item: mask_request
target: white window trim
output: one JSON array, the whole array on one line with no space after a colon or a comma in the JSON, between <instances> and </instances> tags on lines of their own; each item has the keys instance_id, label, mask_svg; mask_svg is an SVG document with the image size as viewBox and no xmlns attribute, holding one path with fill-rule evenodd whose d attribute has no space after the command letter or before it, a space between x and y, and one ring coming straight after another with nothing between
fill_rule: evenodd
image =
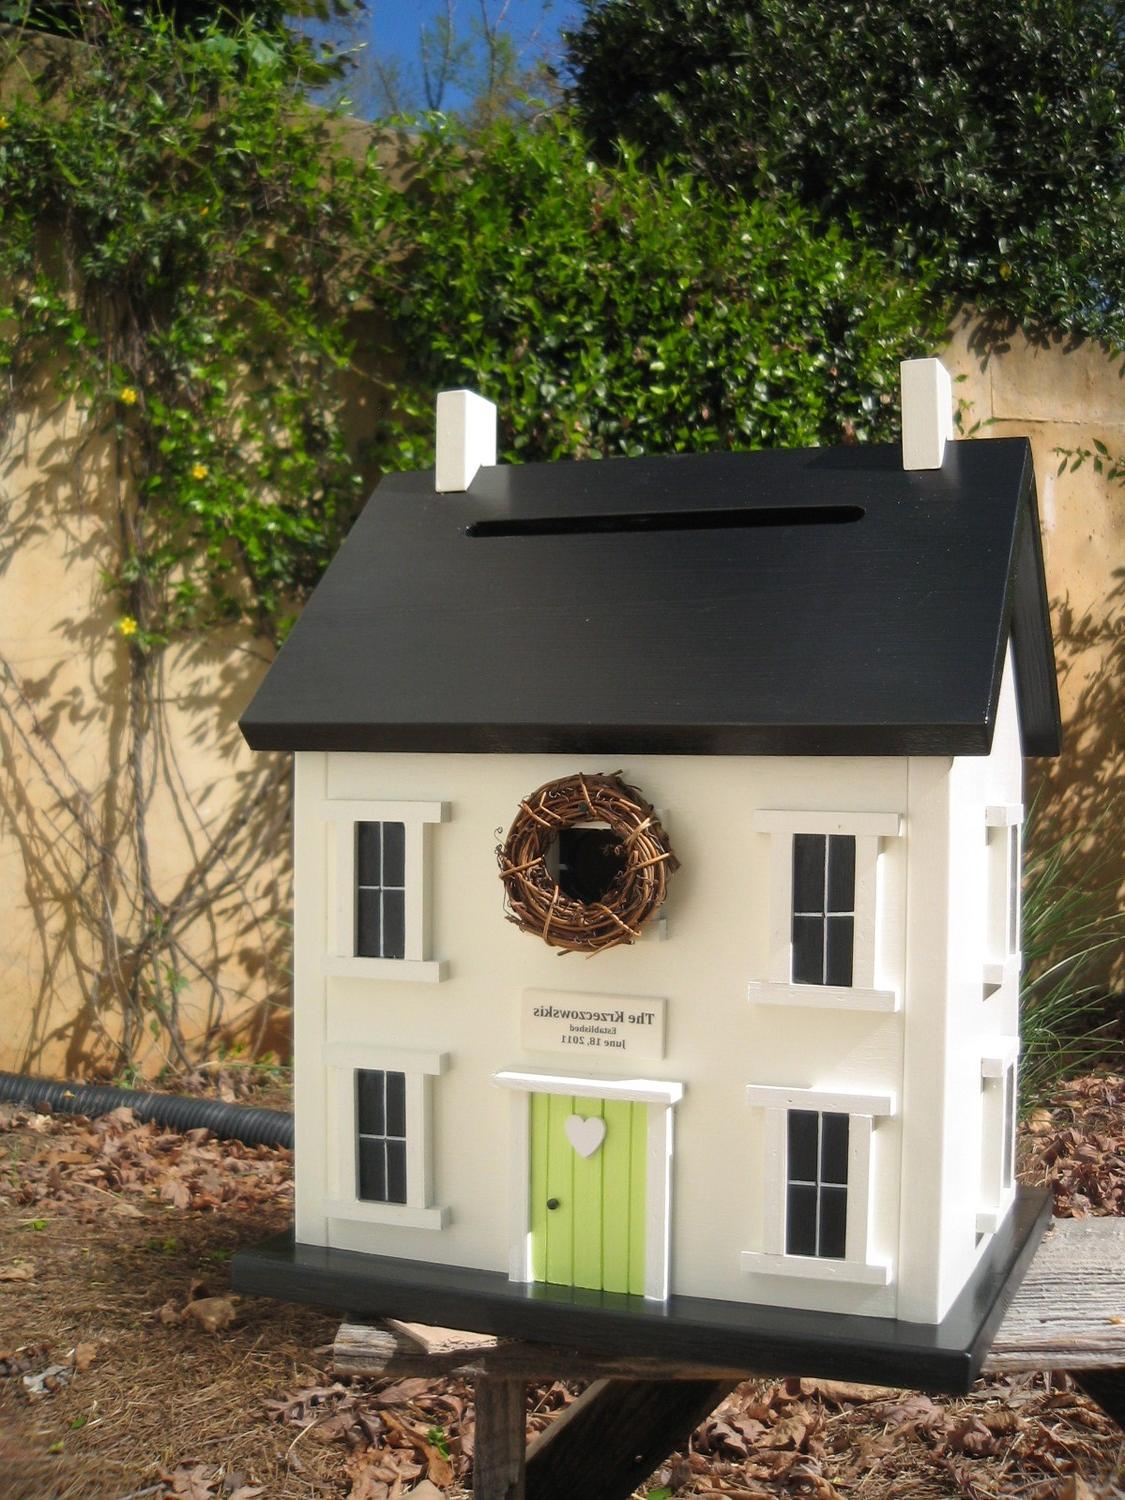
<instances>
[{"instance_id":1,"label":"white window trim","mask_svg":"<svg viewBox=\"0 0 1125 1500\"><path fill-rule=\"evenodd\" d=\"M532 1092L630 1101L647 1104L645 1299L665 1301L670 1291L671 1173L674 1105L683 1097L684 1084L669 1080L600 1078L508 1069L493 1074L493 1082L511 1092L509 1277L511 1281L531 1283L530 1102Z\"/></svg>"},{"instance_id":2,"label":"white window trim","mask_svg":"<svg viewBox=\"0 0 1125 1500\"><path fill-rule=\"evenodd\" d=\"M1015 1157L1016 1129L1012 1133L1012 1159L1009 1164L1009 1183L1003 1181L1004 1105L1005 1076L1012 1069L1013 1109L1017 1107L1019 1040L1017 1036L1005 1036L989 1040L981 1057L980 1074L983 1083L981 1117L981 1175L979 1207L976 1216L976 1231L980 1236L994 1233L1000 1226L1016 1195Z\"/></svg>"},{"instance_id":3,"label":"white window trim","mask_svg":"<svg viewBox=\"0 0 1125 1500\"><path fill-rule=\"evenodd\" d=\"M829 1282L885 1286L891 1283L891 1265L870 1259L871 1216L873 1203L871 1187L874 1121L896 1114L894 1094L866 1094L839 1090L751 1085L746 1090L748 1104L764 1110L763 1249L740 1252L742 1273L790 1276ZM784 1251L787 1177L787 1115L790 1108L849 1115L848 1182L845 1256L843 1260L788 1254Z\"/></svg>"},{"instance_id":4,"label":"white window trim","mask_svg":"<svg viewBox=\"0 0 1125 1500\"><path fill-rule=\"evenodd\" d=\"M429 954L431 915L429 865L429 827L448 820L448 804L438 801L324 800L320 806L320 817L333 828L335 849L335 886L330 915L330 951L322 956L322 973L336 977L438 982L448 977L448 965L431 959ZM398 822L404 825L404 957L400 960L355 955L356 867L356 824L363 822Z\"/></svg>"},{"instance_id":5,"label":"white window trim","mask_svg":"<svg viewBox=\"0 0 1125 1500\"><path fill-rule=\"evenodd\" d=\"M322 1060L328 1074L328 1107L335 1115L335 1149L330 1132L327 1154L324 1212L328 1218L400 1227L442 1229L449 1223L449 1209L433 1205L431 1105L431 1079L447 1070L448 1058L443 1053L329 1042L323 1047ZM406 1076L407 1204L382 1204L358 1198L356 1172L356 1098L355 1075L358 1070L398 1071Z\"/></svg>"},{"instance_id":6,"label":"white window trim","mask_svg":"<svg viewBox=\"0 0 1125 1500\"><path fill-rule=\"evenodd\" d=\"M903 835L903 815L892 812L843 812L760 809L753 814L753 830L770 835L769 957L767 979L748 984L749 1002L885 1012L897 1011L901 1003L900 992L876 985L877 926L879 909L879 857L881 840ZM800 833L854 836L856 848L853 945L853 984L849 986L805 985L792 983L793 836Z\"/></svg>"},{"instance_id":7,"label":"white window trim","mask_svg":"<svg viewBox=\"0 0 1125 1500\"><path fill-rule=\"evenodd\" d=\"M1012 858L1022 864L1022 831L1024 808L1018 804L986 805L984 812L987 855L986 956L982 976L985 999L1004 987L1010 988L1017 984L1022 965L1019 896L1013 891L1010 875ZM1013 919L1013 901L1017 907L1014 916L1016 939L1014 946L1010 941Z\"/></svg>"}]
</instances>

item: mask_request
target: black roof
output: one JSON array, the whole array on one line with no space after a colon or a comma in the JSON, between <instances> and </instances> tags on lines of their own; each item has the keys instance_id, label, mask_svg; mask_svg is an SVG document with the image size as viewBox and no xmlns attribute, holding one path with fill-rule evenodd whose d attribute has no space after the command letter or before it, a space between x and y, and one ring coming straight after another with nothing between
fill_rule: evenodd
<instances>
[{"instance_id":1,"label":"black roof","mask_svg":"<svg viewBox=\"0 0 1125 1500\"><path fill-rule=\"evenodd\" d=\"M499 466L482 469L466 493L435 494L432 471L389 475L377 487L241 720L253 748L407 751L760 754L983 754L991 747L1006 642L1012 638L1024 752L1049 756L1059 751L1059 711L1030 449L1026 438L951 443L940 471L903 472L898 445Z\"/></svg>"}]
</instances>

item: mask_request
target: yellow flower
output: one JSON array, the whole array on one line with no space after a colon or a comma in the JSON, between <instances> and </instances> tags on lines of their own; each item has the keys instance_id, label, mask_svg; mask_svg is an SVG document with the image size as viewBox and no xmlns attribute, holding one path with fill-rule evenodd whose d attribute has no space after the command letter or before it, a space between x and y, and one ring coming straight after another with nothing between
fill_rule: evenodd
<instances>
[{"instance_id":1,"label":"yellow flower","mask_svg":"<svg viewBox=\"0 0 1125 1500\"><path fill-rule=\"evenodd\" d=\"M197 462L191 467L190 474L194 480L201 481L207 478L209 474L209 469L207 465L201 462Z\"/></svg>"},{"instance_id":2,"label":"yellow flower","mask_svg":"<svg viewBox=\"0 0 1125 1500\"><path fill-rule=\"evenodd\" d=\"M9 120L6 115L0 114L0 131L9 128Z\"/></svg>"},{"instance_id":3,"label":"yellow flower","mask_svg":"<svg viewBox=\"0 0 1125 1500\"><path fill-rule=\"evenodd\" d=\"M200 217L208 217L210 210L210 205L204 205L199 209Z\"/></svg>"},{"instance_id":4,"label":"yellow flower","mask_svg":"<svg viewBox=\"0 0 1125 1500\"><path fill-rule=\"evenodd\" d=\"M135 388L129 386L125 386L119 391L118 398L121 403L127 406L133 406L138 400L138 394Z\"/></svg>"},{"instance_id":5,"label":"yellow flower","mask_svg":"<svg viewBox=\"0 0 1125 1500\"><path fill-rule=\"evenodd\" d=\"M117 629L120 635L127 638L136 634L138 627L138 623L136 619L129 614L120 618L117 622Z\"/></svg>"}]
</instances>

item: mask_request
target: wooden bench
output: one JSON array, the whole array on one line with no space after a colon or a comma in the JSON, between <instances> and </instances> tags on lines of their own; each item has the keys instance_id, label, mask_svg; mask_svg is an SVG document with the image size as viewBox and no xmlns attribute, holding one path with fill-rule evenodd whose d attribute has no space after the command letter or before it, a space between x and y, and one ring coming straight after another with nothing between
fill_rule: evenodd
<instances>
[{"instance_id":1,"label":"wooden bench","mask_svg":"<svg viewBox=\"0 0 1125 1500\"><path fill-rule=\"evenodd\" d=\"M389 1320L379 1325L344 1322L335 1340L333 1363L338 1374L376 1377L459 1376L475 1383L474 1494L478 1500L572 1500L575 1495L624 1500L740 1382L758 1371L673 1363L657 1358L622 1358ZM1064 1370L1116 1421L1125 1428L1125 1219L1056 1220L1045 1236L1005 1316L983 1368L987 1373ZM528 1383L558 1378L593 1382L528 1448L525 1436L525 1391Z\"/></svg>"}]
</instances>

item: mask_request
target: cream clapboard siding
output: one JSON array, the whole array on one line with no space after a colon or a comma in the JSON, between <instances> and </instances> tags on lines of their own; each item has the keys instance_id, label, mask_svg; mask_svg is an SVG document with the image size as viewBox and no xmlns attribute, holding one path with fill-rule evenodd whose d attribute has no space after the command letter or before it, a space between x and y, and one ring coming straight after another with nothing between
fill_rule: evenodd
<instances>
[{"instance_id":1,"label":"cream clapboard siding","mask_svg":"<svg viewBox=\"0 0 1125 1500\"><path fill-rule=\"evenodd\" d=\"M297 758L296 907L297 1227L300 1240L415 1259L507 1271L511 1260L511 1100L491 1079L500 1070L591 1073L683 1083L685 1096L673 1107L671 1286L678 1293L936 1320L975 1262L978 1178L964 1166L979 1159L980 1056L985 1037L1014 1023L1012 990L983 1001L978 917L985 874L985 802L1020 800L1013 689L1007 673L994 753L988 760L863 758L601 757L584 763L548 756L298 754ZM579 770L619 770L658 806L682 866L671 883L664 936L588 958L561 956L504 921L495 851L520 799L544 781ZM905 992L901 1011L888 1013L750 1004L746 985L768 973L771 836L753 830L754 813L762 808L904 813L904 835L884 841L879 946L882 971ZM746 1103L747 1084L892 1096L897 1113L875 1124L869 1258L893 1264L887 1287L743 1273L741 1253L762 1248L763 1112ZM324 975L336 862L323 799L447 802L449 820L432 830L432 958L447 964L447 979L434 985ZM433 1080L433 1204L449 1212L441 1231L327 1218L324 1207L326 1153L349 1153L352 1144L335 1139L323 1054L325 1044L445 1054L446 1070ZM660 1060L582 1063L556 1052L525 1052L520 1042L520 997L526 988L668 999L666 1055Z\"/></svg>"}]
</instances>

